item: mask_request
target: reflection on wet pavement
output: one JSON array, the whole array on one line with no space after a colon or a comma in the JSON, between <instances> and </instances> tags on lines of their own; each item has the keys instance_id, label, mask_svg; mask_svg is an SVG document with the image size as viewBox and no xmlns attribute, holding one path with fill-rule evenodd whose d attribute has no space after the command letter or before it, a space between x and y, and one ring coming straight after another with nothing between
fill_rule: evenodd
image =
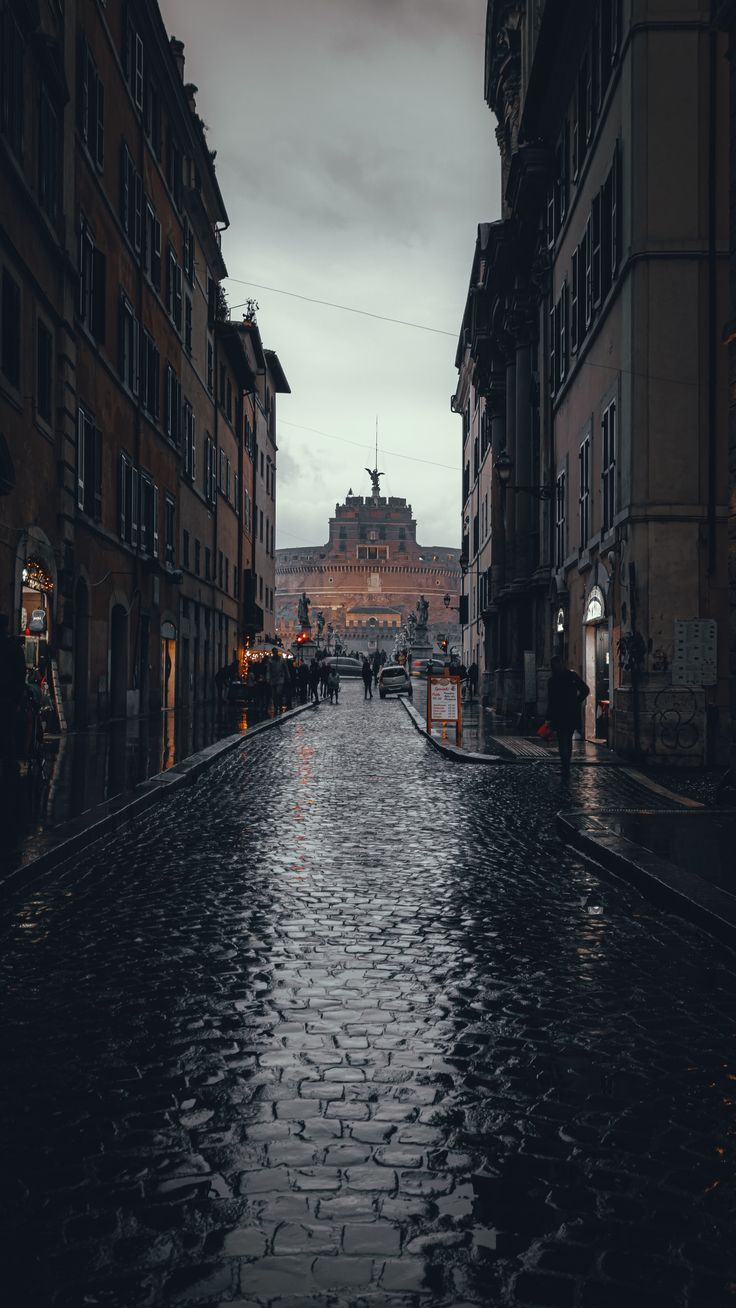
<instances>
[{"instance_id":1,"label":"reflection on wet pavement","mask_svg":"<svg viewBox=\"0 0 736 1308\"><path fill-rule=\"evenodd\" d=\"M52 884L16 904L7 923L0 964L8 992L0 1024L5 1065L0 1113L5 1148L2 1225L14 1262L3 1272L11 1303L59 1308L84 1305L226 1304L343 1308L492 1305L695 1307L733 1302L735 1084L733 964L700 932L600 879L554 835L554 815L562 801L576 807L634 806L642 795L633 781L612 769L579 769L564 785L553 768L453 766L428 747L397 703L362 700L362 688L347 684L339 701L251 741Z\"/></svg>"}]
</instances>

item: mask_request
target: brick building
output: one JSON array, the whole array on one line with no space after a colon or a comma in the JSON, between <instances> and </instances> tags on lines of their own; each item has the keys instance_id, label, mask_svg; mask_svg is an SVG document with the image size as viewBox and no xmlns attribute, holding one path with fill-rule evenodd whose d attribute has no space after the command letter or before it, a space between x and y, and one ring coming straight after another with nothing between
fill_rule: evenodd
<instances>
[{"instance_id":1,"label":"brick building","mask_svg":"<svg viewBox=\"0 0 736 1308\"><path fill-rule=\"evenodd\" d=\"M313 635L317 611L321 611L343 644L354 650L383 649L390 652L400 631L423 593L429 604L429 629L431 638L446 632L452 644L459 644L460 630L456 620L461 576L458 550L439 546L421 546L416 539L417 526L410 506L403 497L355 496L350 492L329 522L329 538L325 546L281 549L276 552L277 630L286 643L298 633L298 599L304 590L310 598Z\"/></svg>"},{"instance_id":2,"label":"brick building","mask_svg":"<svg viewBox=\"0 0 736 1308\"><path fill-rule=\"evenodd\" d=\"M263 631L264 618L256 605L258 555L267 551L253 532L253 506L257 496L257 408L271 404L262 439L275 468L275 412L272 394L286 383L276 356L263 351L256 323L231 324L220 285L226 274L220 239L228 220L204 126L196 111L196 86L184 81L184 46L167 35L156 3L3 0L0 4L0 74L2 78L0 251L2 304L0 351L0 489L7 489L0 540L0 606L24 640L27 660L58 665L61 706L68 720L88 721L174 707L213 694L215 671L233 658L244 638ZM272 539L276 477L270 477L269 528ZM246 341L257 337L261 361L249 357Z\"/></svg>"}]
</instances>

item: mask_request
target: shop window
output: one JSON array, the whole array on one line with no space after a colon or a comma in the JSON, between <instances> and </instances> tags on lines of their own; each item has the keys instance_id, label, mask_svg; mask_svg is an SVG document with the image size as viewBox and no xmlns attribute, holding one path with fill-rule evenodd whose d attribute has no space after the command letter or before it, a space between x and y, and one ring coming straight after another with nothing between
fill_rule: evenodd
<instances>
[{"instance_id":1,"label":"shop window","mask_svg":"<svg viewBox=\"0 0 736 1308\"><path fill-rule=\"evenodd\" d=\"M20 388L21 357L20 352L21 308L21 294L20 287L7 268L3 268L0 313L0 367L7 382L16 390Z\"/></svg>"},{"instance_id":2,"label":"shop window","mask_svg":"<svg viewBox=\"0 0 736 1308\"><path fill-rule=\"evenodd\" d=\"M78 410L76 459L77 465L77 507L83 512L96 521L100 521L102 514L102 432L95 426L93 416L81 405Z\"/></svg>"},{"instance_id":3,"label":"shop window","mask_svg":"<svg viewBox=\"0 0 736 1308\"><path fill-rule=\"evenodd\" d=\"M12 151L20 158L23 150L24 114L24 43L22 34L9 3L4 3L0 12L0 83L2 90L0 97L0 127Z\"/></svg>"},{"instance_id":4,"label":"shop window","mask_svg":"<svg viewBox=\"0 0 736 1308\"><path fill-rule=\"evenodd\" d=\"M41 319L37 319L36 382L36 410L38 417L48 425L52 425L53 409L53 336Z\"/></svg>"}]
</instances>

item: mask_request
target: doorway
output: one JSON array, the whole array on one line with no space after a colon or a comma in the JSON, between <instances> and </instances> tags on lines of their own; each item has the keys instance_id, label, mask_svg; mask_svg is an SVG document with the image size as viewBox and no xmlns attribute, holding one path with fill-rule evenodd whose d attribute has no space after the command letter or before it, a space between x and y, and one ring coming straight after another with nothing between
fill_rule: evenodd
<instances>
[{"instance_id":1,"label":"doorway","mask_svg":"<svg viewBox=\"0 0 736 1308\"><path fill-rule=\"evenodd\" d=\"M590 694L585 702L585 738L601 742L608 741L610 697L610 636L604 597L600 588L595 586L588 597L584 622L584 645L585 655L584 678L590 689Z\"/></svg>"},{"instance_id":2,"label":"doorway","mask_svg":"<svg viewBox=\"0 0 736 1308\"><path fill-rule=\"evenodd\" d=\"M162 709L166 711L175 708L176 698L176 630L172 622L166 621L161 624L161 667Z\"/></svg>"}]
</instances>

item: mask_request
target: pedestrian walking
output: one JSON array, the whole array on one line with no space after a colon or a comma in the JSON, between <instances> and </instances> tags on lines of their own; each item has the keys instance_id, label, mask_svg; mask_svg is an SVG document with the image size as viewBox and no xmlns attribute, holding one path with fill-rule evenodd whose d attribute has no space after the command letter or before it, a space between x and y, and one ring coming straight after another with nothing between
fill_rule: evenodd
<instances>
[{"instance_id":1,"label":"pedestrian walking","mask_svg":"<svg viewBox=\"0 0 736 1308\"><path fill-rule=\"evenodd\" d=\"M227 668L224 666L218 669L215 675L215 682L217 693L218 701L221 705L223 701L225 688L227 681Z\"/></svg>"},{"instance_id":2,"label":"pedestrian walking","mask_svg":"<svg viewBox=\"0 0 736 1308\"><path fill-rule=\"evenodd\" d=\"M284 682L285 678L284 661L279 652L278 647L273 646L271 657L266 661L266 678L270 691L274 712L277 713L281 711L284 701Z\"/></svg>"},{"instance_id":3,"label":"pedestrian walking","mask_svg":"<svg viewBox=\"0 0 736 1308\"><path fill-rule=\"evenodd\" d=\"M328 692L328 685L330 672L330 668L326 659L323 659L320 664L320 684L321 696L323 699L327 698Z\"/></svg>"},{"instance_id":4,"label":"pedestrian walking","mask_svg":"<svg viewBox=\"0 0 736 1308\"><path fill-rule=\"evenodd\" d=\"M328 681L328 691L330 703L338 703L339 697L340 678L336 668L332 668L329 672Z\"/></svg>"},{"instance_id":5,"label":"pedestrian walking","mask_svg":"<svg viewBox=\"0 0 736 1308\"><path fill-rule=\"evenodd\" d=\"M559 754L563 769L567 770L570 764L572 749L572 741L574 732L581 729L581 706L590 693L588 685L574 672L566 667L562 659L554 656L551 660L551 674L548 684L547 720L557 734Z\"/></svg>"},{"instance_id":6,"label":"pedestrian walking","mask_svg":"<svg viewBox=\"0 0 736 1308\"><path fill-rule=\"evenodd\" d=\"M372 662L373 682L373 686L377 687L379 674L382 664L381 655L377 649L373 656Z\"/></svg>"},{"instance_id":7,"label":"pedestrian walking","mask_svg":"<svg viewBox=\"0 0 736 1308\"><path fill-rule=\"evenodd\" d=\"M474 660L468 668L467 677L467 698L469 702L472 701L476 693L478 682L478 665Z\"/></svg>"},{"instance_id":8,"label":"pedestrian walking","mask_svg":"<svg viewBox=\"0 0 736 1308\"><path fill-rule=\"evenodd\" d=\"M297 681L299 692L299 700L301 704L306 704L309 693L309 670L303 658L299 663L297 670Z\"/></svg>"},{"instance_id":9,"label":"pedestrian walking","mask_svg":"<svg viewBox=\"0 0 736 1308\"><path fill-rule=\"evenodd\" d=\"M309 670L309 684L311 696L311 700L316 703L319 703L320 675L320 667L316 660L312 660Z\"/></svg>"},{"instance_id":10,"label":"pedestrian walking","mask_svg":"<svg viewBox=\"0 0 736 1308\"><path fill-rule=\"evenodd\" d=\"M361 672L364 685L364 699L372 698L373 669L367 657L364 657Z\"/></svg>"}]
</instances>

